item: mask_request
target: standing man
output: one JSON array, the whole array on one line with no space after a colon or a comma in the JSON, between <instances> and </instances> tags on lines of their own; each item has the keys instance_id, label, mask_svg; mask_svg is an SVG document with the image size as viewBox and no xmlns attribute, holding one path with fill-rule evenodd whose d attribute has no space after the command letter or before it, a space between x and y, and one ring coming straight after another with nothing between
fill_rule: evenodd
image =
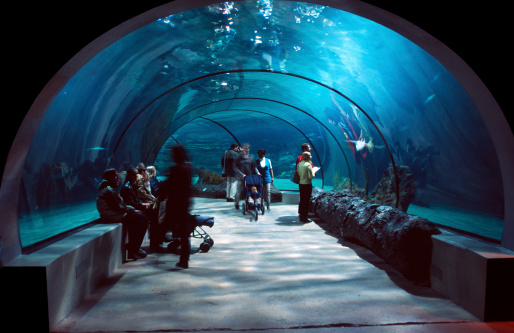
<instances>
[{"instance_id":1,"label":"standing man","mask_svg":"<svg viewBox=\"0 0 514 333\"><path fill-rule=\"evenodd\" d=\"M99 192L96 201L97 209L100 213L100 217L107 223L122 223L127 229L129 241L126 247L128 254L127 258L133 260L140 259L146 257L146 253L140 248L144 238L149 222L149 218L140 211L126 204L120 195L117 190L120 181L119 172L115 169L106 169L103 175L103 180L99 187Z\"/></svg>"},{"instance_id":2,"label":"standing man","mask_svg":"<svg viewBox=\"0 0 514 333\"><path fill-rule=\"evenodd\" d=\"M252 155L249 153L250 149L250 144L246 143L242 145L243 151L238 157L235 164L235 173L238 180L237 190L236 194L235 203L235 208L239 210L239 201L244 199L243 195L245 195L244 182L245 177L250 174L255 174L260 175L255 161Z\"/></svg>"},{"instance_id":3,"label":"standing man","mask_svg":"<svg viewBox=\"0 0 514 333\"><path fill-rule=\"evenodd\" d=\"M310 145L307 143L303 143L301 146L301 148L302 154L301 154L297 157L295 165L295 170L296 168L296 167L302 160L302 156L303 152L309 152L310 154L311 149ZM311 164L312 166L312 161Z\"/></svg>"},{"instance_id":4,"label":"standing man","mask_svg":"<svg viewBox=\"0 0 514 333\"><path fill-rule=\"evenodd\" d=\"M306 151L302 153L302 161L297 165L300 178L299 187L300 196L299 207L299 216L300 222L306 223L311 221L308 217L309 208L312 191L312 180L315 176L316 169L313 168L311 160L311 153Z\"/></svg>"},{"instance_id":5,"label":"standing man","mask_svg":"<svg viewBox=\"0 0 514 333\"><path fill-rule=\"evenodd\" d=\"M235 202L235 196L236 196L238 180L237 181L236 173L234 167L237 159L239 155L238 149L238 145L236 143L232 143L230 149L224 152L221 160L221 164L224 170L225 174L227 178L226 197L227 202Z\"/></svg>"}]
</instances>

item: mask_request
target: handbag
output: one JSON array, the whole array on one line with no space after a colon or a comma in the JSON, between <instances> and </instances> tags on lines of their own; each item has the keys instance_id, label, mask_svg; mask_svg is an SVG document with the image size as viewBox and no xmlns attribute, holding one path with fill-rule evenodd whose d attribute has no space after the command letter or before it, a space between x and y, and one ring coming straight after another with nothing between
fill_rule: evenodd
<instances>
[{"instance_id":1,"label":"handbag","mask_svg":"<svg viewBox=\"0 0 514 333\"><path fill-rule=\"evenodd\" d=\"M297 168L297 166L294 171L293 176L292 182L296 184L299 184L300 180L300 178Z\"/></svg>"},{"instance_id":2,"label":"handbag","mask_svg":"<svg viewBox=\"0 0 514 333\"><path fill-rule=\"evenodd\" d=\"M226 151L225 152L223 156L223 169L221 175L224 178L228 177L226 175L225 168L226 154L228 150Z\"/></svg>"}]
</instances>

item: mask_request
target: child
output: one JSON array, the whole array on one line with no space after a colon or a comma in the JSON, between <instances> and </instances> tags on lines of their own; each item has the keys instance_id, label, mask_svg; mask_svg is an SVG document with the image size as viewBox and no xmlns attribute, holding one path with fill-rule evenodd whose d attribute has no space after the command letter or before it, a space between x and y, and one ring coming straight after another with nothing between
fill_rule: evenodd
<instances>
[{"instance_id":1,"label":"child","mask_svg":"<svg viewBox=\"0 0 514 333\"><path fill-rule=\"evenodd\" d=\"M252 186L250 189L250 192L247 193L248 201L250 207L253 207L254 203L257 208L260 208L260 206L262 199L261 195L257 190L256 186Z\"/></svg>"}]
</instances>

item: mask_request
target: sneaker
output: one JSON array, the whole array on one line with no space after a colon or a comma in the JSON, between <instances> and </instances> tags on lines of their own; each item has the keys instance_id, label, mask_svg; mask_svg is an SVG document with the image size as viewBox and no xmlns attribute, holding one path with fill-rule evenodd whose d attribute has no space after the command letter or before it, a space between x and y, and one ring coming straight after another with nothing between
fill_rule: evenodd
<instances>
[{"instance_id":1,"label":"sneaker","mask_svg":"<svg viewBox=\"0 0 514 333\"><path fill-rule=\"evenodd\" d=\"M183 263L182 262L178 262L175 266L179 268L188 269L188 264L187 262Z\"/></svg>"},{"instance_id":2,"label":"sneaker","mask_svg":"<svg viewBox=\"0 0 514 333\"><path fill-rule=\"evenodd\" d=\"M142 258L146 258L147 256L146 250L145 252L143 249L139 249L137 253L138 256Z\"/></svg>"},{"instance_id":3,"label":"sneaker","mask_svg":"<svg viewBox=\"0 0 514 333\"><path fill-rule=\"evenodd\" d=\"M265 205L267 205L267 210L270 210L270 206L269 202Z\"/></svg>"}]
</instances>

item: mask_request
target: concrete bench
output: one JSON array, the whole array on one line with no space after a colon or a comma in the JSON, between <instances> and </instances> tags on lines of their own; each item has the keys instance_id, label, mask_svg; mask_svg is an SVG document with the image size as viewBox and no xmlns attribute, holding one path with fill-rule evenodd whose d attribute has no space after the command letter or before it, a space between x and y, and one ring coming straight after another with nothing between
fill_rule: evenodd
<instances>
[{"instance_id":1,"label":"concrete bench","mask_svg":"<svg viewBox=\"0 0 514 333\"><path fill-rule=\"evenodd\" d=\"M514 321L514 253L498 245L459 235L444 230L441 235L432 235L433 244L432 261L430 272L431 284L432 288L453 301L483 321Z\"/></svg>"},{"instance_id":2,"label":"concrete bench","mask_svg":"<svg viewBox=\"0 0 514 333\"><path fill-rule=\"evenodd\" d=\"M114 224L95 224L28 255L22 255L4 266L0 272L0 282L9 292L2 295L3 315L1 330L8 332L47 332L51 330L98 287L102 281L112 276L113 272L122 264L122 247L123 229L121 223ZM20 320L20 314L24 314L24 319Z\"/></svg>"}]
</instances>

